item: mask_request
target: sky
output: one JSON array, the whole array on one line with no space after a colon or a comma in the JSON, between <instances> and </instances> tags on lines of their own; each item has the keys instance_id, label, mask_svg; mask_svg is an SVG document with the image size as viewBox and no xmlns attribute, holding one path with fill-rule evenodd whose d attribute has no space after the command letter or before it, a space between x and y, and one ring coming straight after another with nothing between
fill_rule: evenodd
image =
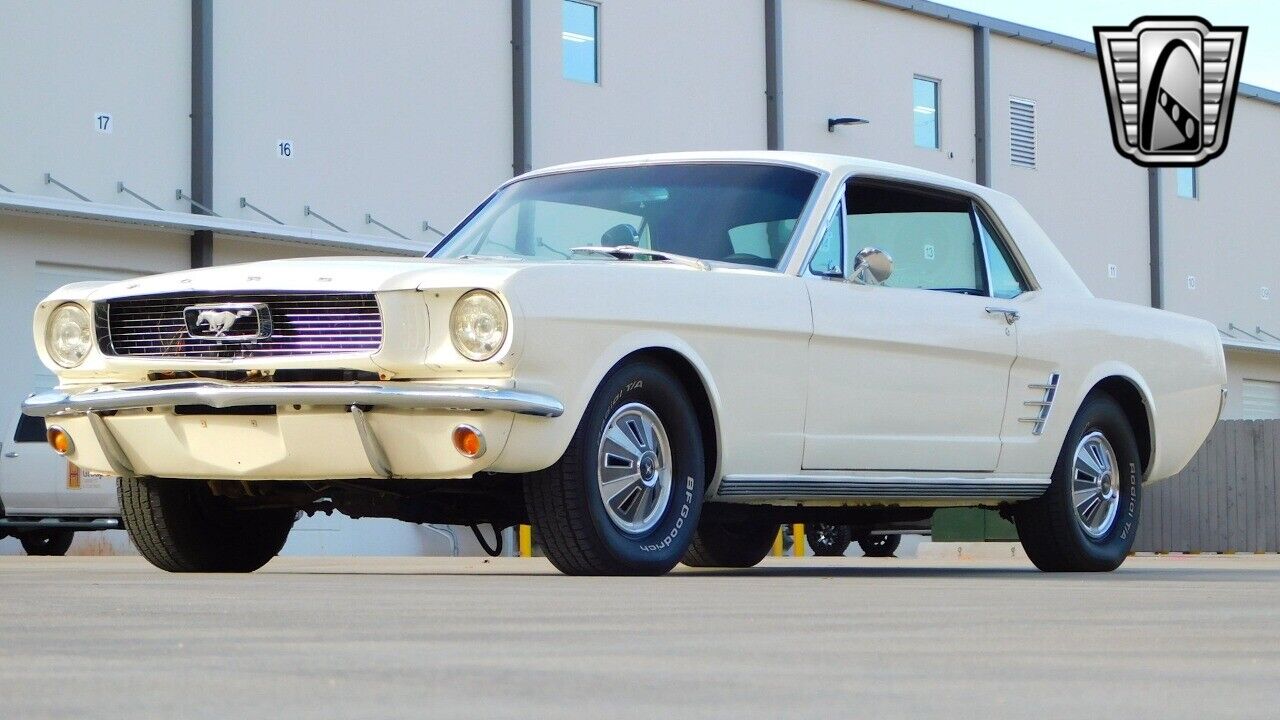
<instances>
[{"instance_id":1,"label":"sky","mask_svg":"<svg viewBox=\"0 0 1280 720\"><path fill-rule=\"evenodd\" d=\"M1241 72L1241 82L1280 91L1280 0L960 0L939 0L942 4L1070 36L1093 41L1093 25L1126 25L1142 15L1199 15L1213 25L1245 25L1249 27Z\"/></svg>"}]
</instances>

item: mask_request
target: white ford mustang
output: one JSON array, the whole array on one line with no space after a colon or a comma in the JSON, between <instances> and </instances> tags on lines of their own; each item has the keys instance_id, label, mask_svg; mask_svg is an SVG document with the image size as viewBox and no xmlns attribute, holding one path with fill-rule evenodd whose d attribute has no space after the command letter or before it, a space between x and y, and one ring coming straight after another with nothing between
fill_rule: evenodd
<instances>
[{"instance_id":1,"label":"white ford mustang","mask_svg":"<svg viewBox=\"0 0 1280 720\"><path fill-rule=\"evenodd\" d=\"M781 521L864 525L920 520L942 506L993 506L1014 519L1028 556L1044 570L1110 570L1120 565L1134 541L1141 484L1174 475L1190 460L1220 413L1226 381L1218 333L1210 323L1148 308L1095 299L1021 205L1002 193L947 177L878 162L800 153L739 152L660 155L553 167L507 182L465 219L427 259L301 259L195 270L114 283L67 285L39 304L34 320L36 347L61 384L26 401L25 412L47 418L51 443L83 469L119 475L124 523L143 556L170 571L252 571L278 553L300 509L502 528L527 521L551 562L568 574L655 574L675 566L747 567L764 558Z\"/></svg>"}]
</instances>

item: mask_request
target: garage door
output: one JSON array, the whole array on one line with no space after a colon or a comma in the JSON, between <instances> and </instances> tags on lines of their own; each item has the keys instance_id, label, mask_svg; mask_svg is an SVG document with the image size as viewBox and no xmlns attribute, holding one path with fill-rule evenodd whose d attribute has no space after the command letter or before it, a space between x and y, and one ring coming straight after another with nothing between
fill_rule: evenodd
<instances>
[{"instance_id":1,"label":"garage door","mask_svg":"<svg viewBox=\"0 0 1280 720\"><path fill-rule=\"evenodd\" d=\"M1250 420L1260 420L1280 418L1280 382L1244 379L1243 384L1242 398L1243 404L1243 419Z\"/></svg>"}]
</instances>

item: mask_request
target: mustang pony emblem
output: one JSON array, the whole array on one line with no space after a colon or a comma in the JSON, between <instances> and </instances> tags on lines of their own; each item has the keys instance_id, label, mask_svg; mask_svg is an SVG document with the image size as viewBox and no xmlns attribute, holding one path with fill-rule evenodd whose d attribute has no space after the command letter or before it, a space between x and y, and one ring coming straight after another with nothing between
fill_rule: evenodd
<instances>
[{"instance_id":1,"label":"mustang pony emblem","mask_svg":"<svg viewBox=\"0 0 1280 720\"><path fill-rule=\"evenodd\" d=\"M264 303L222 303L187 306L183 313L188 336L197 339L223 341L253 341L270 337L272 333L272 320L269 307Z\"/></svg>"},{"instance_id":2,"label":"mustang pony emblem","mask_svg":"<svg viewBox=\"0 0 1280 720\"><path fill-rule=\"evenodd\" d=\"M239 317L247 317L253 314L251 310L223 311L206 310L199 313L196 323L196 328L206 324L210 331L214 333L214 337L224 337Z\"/></svg>"}]
</instances>

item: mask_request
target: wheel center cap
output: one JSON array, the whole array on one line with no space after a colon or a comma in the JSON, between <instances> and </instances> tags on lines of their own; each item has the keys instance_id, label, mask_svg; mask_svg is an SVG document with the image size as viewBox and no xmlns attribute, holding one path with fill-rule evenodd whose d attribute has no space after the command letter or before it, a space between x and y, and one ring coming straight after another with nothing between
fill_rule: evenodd
<instances>
[{"instance_id":1,"label":"wheel center cap","mask_svg":"<svg viewBox=\"0 0 1280 720\"><path fill-rule=\"evenodd\" d=\"M639 462L639 471L642 482L647 486L651 487L656 483L657 477L657 460L655 455L651 452L646 452L641 458Z\"/></svg>"}]
</instances>

